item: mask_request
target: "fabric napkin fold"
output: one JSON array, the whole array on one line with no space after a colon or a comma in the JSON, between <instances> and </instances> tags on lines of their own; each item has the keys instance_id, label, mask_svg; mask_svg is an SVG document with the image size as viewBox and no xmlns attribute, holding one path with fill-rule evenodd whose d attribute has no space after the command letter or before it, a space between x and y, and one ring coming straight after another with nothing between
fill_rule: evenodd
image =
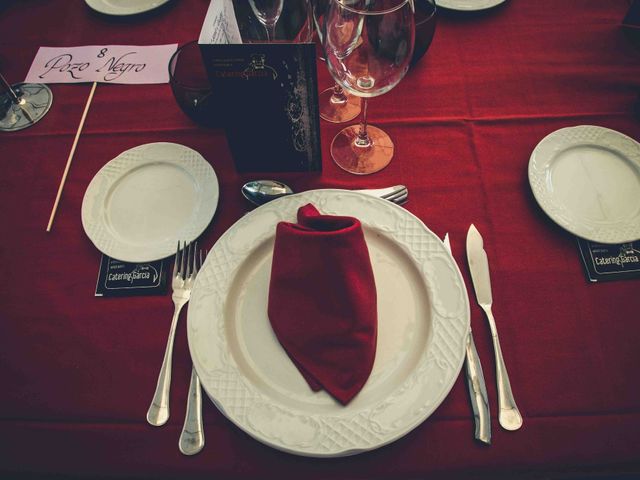
<instances>
[{"instance_id":1,"label":"fabric napkin fold","mask_svg":"<svg viewBox=\"0 0 640 480\"><path fill-rule=\"evenodd\" d=\"M277 225L269 290L268 311L269 320L279 341L313 391L325 390L344 405L350 402L364 386L371 372L375 357L377 334L377 312L376 289L369 254L360 221L354 217L322 215L311 203L298 208L297 223L281 222Z\"/></svg>"}]
</instances>

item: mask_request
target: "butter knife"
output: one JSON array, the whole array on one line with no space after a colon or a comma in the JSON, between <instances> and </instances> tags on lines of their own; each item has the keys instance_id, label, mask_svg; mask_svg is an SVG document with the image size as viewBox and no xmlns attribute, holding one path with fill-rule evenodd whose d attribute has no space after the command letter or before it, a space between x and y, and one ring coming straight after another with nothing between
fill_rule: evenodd
<instances>
[{"instance_id":1,"label":"butter knife","mask_svg":"<svg viewBox=\"0 0 640 480\"><path fill-rule=\"evenodd\" d=\"M499 423L505 430L516 430L520 428L523 422L522 417L515 403L501 349L494 317L492 313L492 297L488 259L483 246L483 239L473 223L468 230L466 245L468 261L477 300L487 317L491 331L496 363L496 377L498 393Z\"/></svg>"},{"instance_id":2,"label":"butter knife","mask_svg":"<svg viewBox=\"0 0 640 480\"><path fill-rule=\"evenodd\" d=\"M491 431L490 414L487 391L480 361L473 338L472 332L470 328L466 344L466 375L471 404L474 415L475 423L475 438L480 441L488 445L491 445ZM448 232L444 238L443 242L448 252L452 254Z\"/></svg>"}]
</instances>

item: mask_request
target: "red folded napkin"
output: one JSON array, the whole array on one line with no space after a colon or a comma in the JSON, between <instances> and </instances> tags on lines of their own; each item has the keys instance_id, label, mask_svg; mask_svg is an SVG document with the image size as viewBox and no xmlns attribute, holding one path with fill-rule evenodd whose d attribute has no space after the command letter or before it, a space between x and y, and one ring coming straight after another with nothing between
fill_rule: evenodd
<instances>
[{"instance_id":1,"label":"red folded napkin","mask_svg":"<svg viewBox=\"0 0 640 480\"><path fill-rule=\"evenodd\" d=\"M377 333L377 309L375 284L368 251L360 222L353 217L321 215L313 205L308 204L298 209L298 223L280 222L277 226L269 292L268 315L276 336L313 391L324 389L345 406L359 392L369 377L375 357Z\"/></svg>"}]
</instances>

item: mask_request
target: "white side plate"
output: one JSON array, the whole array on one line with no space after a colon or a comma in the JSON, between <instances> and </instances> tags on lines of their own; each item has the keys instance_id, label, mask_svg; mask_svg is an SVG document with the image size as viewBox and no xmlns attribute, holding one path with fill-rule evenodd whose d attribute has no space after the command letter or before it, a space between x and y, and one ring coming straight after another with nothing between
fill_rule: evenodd
<instances>
[{"instance_id":1,"label":"white side plate","mask_svg":"<svg viewBox=\"0 0 640 480\"><path fill-rule=\"evenodd\" d=\"M160 142L137 146L122 153L102 167L89 184L84 196L81 213L84 230L98 250L113 258L127 262L144 262L162 259L175 253L178 241L191 241L197 238L209 224L215 212L219 196L218 180L212 166L196 151L178 144Z\"/></svg>"},{"instance_id":2,"label":"white side plate","mask_svg":"<svg viewBox=\"0 0 640 480\"><path fill-rule=\"evenodd\" d=\"M469 306L466 288L458 268L440 240L416 217L391 202L344 190L317 190L281 198L256 209L239 220L215 244L196 280L188 310L188 338L192 359L205 391L223 414L252 437L275 448L294 454L319 457L332 457L357 454L390 443L406 434L430 416L448 394L462 366L469 323ZM323 213L355 216L362 222L374 272L378 297L378 340L376 358L371 376L361 392L345 408L325 392L312 392L275 337L267 316L268 289L276 224L280 221L295 221L298 207L311 202Z\"/></svg>"},{"instance_id":3,"label":"white side plate","mask_svg":"<svg viewBox=\"0 0 640 480\"><path fill-rule=\"evenodd\" d=\"M573 234L591 241L602 243L624 243L640 239L640 143L616 131L596 126L578 126L560 129L543 138L531 154L528 171L530 184L535 197L543 210L559 225Z\"/></svg>"},{"instance_id":4,"label":"white side plate","mask_svg":"<svg viewBox=\"0 0 640 480\"><path fill-rule=\"evenodd\" d=\"M167 3L170 0L85 0L86 4L95 11L108 15L122 16L138 14L153 10Z\"/></svg>"},{"instance_id":5,"label":"white side plate","mask_svg":"<svg viewBox=\"0 0 640 480\"><path fill-rule=\"evenodd\" d=\"M505 2L507 0L436 0L437 6L452 10L467 11L478 11L492 8Z\"/></svg>"}]
</instances>

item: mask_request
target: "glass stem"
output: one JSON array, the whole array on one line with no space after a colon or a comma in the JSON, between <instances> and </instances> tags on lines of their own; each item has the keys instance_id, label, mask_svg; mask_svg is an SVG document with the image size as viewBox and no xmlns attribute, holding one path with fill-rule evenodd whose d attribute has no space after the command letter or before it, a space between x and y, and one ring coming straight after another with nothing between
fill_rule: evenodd
<instances>
[{"instance_id":1,"label":"glass stem","mask_svg":"<svg viewBox=\"0 0 640 480\"><path fill-rule=\"evenodd\" d=\"M11 86L6 80L2 74L0 74L0 83L7 92L11 99L14 104L19 104L20 100L16 93L14 91Z\"/></svg>"},{"instance_id":2,"label":"glass stem","mask_svg":"<svg viewBox=\"0 0 640 480\"><path fill-rule=\"evenodd\" d=\"M268 42L272 42L275 38L275 33L276 27L275 23L271 23L265 25L267 36L267 40Z\"/></svg>"},{"instance_id":3,"label":"glass stem","mask_svg":"<svg viewBox=\"0 0 640 480\"><path fill-rule=\"evenodd\" d=\"M371 147L372 143L367 131L367 113L368 99L363 97L362 102L362 115L357 136L355 140L355 145L359 147Z\"/></svg>"},{"instance_id":4,"label":"glass stem","mask_svg":"<svg viewBox=\"0 0 640 480\"><path fill-rule=\"evenodd\" d=\"M335 83L333 89L331 100L332 103L341 104L345 104L348 100L342 88L339 84Z\"/></svg>"}]
</instances>

